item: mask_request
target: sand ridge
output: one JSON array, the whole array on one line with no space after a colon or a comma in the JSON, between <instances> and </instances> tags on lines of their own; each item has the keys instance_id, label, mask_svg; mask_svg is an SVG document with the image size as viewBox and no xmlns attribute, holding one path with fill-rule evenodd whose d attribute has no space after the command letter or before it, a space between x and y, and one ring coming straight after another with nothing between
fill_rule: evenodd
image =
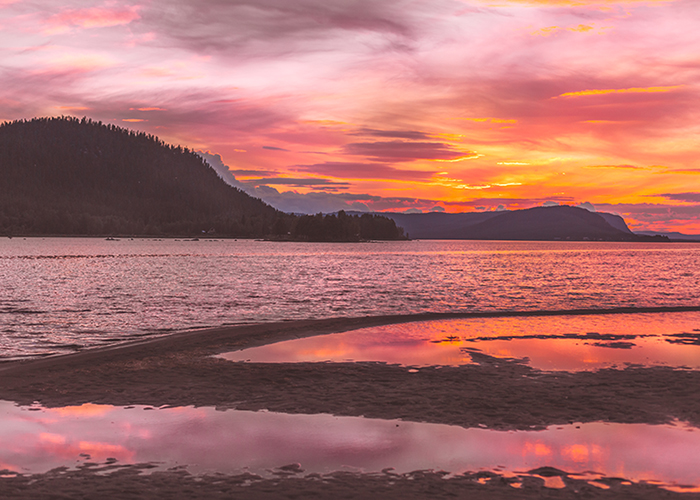
<instances>
[{"instance_id":1,"label":"sand ridge","mask_svg":"<svg viewBox=\"0 0 700 500\"><path fill-rule=\"evenodd\" d=\"M666 367L613 369L575 373L538 371L516 360L506 360L473 353L477 364L457 367L429 367L417 369L379 363L294 363L270 364L234 363L212 357L214 354L283 340L406 321L444 319L444 315L431 315L325 319L250 325L194 331L125 345L36 360L0 365L0 398L27 405L36 401L48 407L96 403L120 406L133 405L208 406L293 413L319 413L430 422L497 429L539 429L556 424L579 422L662 423L680 420L700 427L700 372ZM430 473L417 479L356 474L342 479L293 477L255 482L256 486L230 486L237 480L220 478L238 498L291 498L306 493L321 498L426 498L447 498L459 492L473 498L538 498L543 495L554 498L674 498L678 496L700 498L700 493L672 493L652 485L636 484L606 489L571 482L571 487L552 489L534 479L522 490L498 479L436 479ZM84 498L91 498L91 488L115 487L110 475L66 472L59 474L0 478L0 490L12 487L16 498L36 498L61 484L83 489ZM152 480L129 476L129 468L119 470L121 485L133 484L132 492L112 498L149 498L185 482L191 498L217 498L209 488L212 479L196 478L178 471L153 476Z\"/></svg>"}]
</instances>

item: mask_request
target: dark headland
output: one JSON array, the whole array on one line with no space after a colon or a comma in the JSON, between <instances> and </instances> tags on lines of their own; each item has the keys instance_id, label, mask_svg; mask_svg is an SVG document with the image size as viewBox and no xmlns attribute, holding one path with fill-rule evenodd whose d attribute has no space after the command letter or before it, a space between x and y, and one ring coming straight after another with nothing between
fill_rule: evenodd
<instances>
[{"instance_id":1,"label":"dark headland","mask_svg":"<svg viewBox=\"0 0 700 500\"><path fill-rule=\"evenodd\" d=\"M86 119L63 117L14 121L0 124L0 235L108 236L202 236L284 239L299 241L355 241L375 239L403 239L403 234L393 221L379 215L366 214L358 215L297 216L281 212L227 183L195 152L185 147L169 145L154 136Z\"/></svg>"}]
</instances>

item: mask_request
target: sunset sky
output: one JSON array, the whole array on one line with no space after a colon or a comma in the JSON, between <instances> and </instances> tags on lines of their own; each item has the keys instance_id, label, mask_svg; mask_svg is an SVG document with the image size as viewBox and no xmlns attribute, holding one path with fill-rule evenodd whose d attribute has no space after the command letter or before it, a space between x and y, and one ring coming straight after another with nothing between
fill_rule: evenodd
<instances>
[{"instance_id":1,"label":"sunset sky","mask_svg":"<svg viewBox=\"0 0 700 500\"><path fill-rule=\"evenodd\" d=\"M549 202L574 205L590 201L598 210L622 214L632 229L669 230L700 234L700 28L700 0L174 0L98 1L0 0L0 121L59 115L83 116L159 135L163 140L205 152L211 163L223 162L245 190L286 211L384 210L462 211L527 208Z\"/></svg>"}]
</instances>

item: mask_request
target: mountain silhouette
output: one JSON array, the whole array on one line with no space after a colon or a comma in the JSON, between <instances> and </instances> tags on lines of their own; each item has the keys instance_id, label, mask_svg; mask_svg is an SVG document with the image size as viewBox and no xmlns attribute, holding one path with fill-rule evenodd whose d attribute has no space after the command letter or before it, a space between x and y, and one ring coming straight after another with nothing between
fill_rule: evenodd
<instances>
[{"instance_id":1,"label":"mountain silhouette","mask_svg":"<svg viewBox=\"0 0 700 500\"><path fill-rule=\"evenodd\" d=\"M15 234L54 234L97 235L110 234L191 235L211 232L241 236L262 236L279 220L288 217L262 202L223 182L216 173L203 159L187 148L168 145L153 136L85 119L61 117L9 122L0 125L0 231Z\"/></svg>"},{"instance_id":2,"label":"mountain silhouette","mask_svg":"<svg viewBox=\"0 0 700 500\"><path fill-rule=\"evenodd\" d=\"M638 235L631 232L621 217L613 214L592 212L582 208L564 205L562 206L538 207L528 209L511 211L459 213L453 214L436 212L421 214L406 214L382 213L400 225L410 237L416 239L463 239L486 240L570 240L577 241L592 240L615 241L667 241L667 238Z\"/></svg>"},{"instance_id":3,"label":"mountain silhouette","mask_svg":"<svg viewBox=\"0 0 700 500\"><path fill-rule=\"evenodd\" d=\"M14 121L0 124L0 235L124 235L175 236L213 234L218 236L267 238L303 241L358 241L368 239L402 239L403 234L393 221L380 215L346 216L313 216L299 217L281 212L223 181L212 167L191 149L166 144L154 136L83 118L61 117Z\"/></svg>"}]
</instances>

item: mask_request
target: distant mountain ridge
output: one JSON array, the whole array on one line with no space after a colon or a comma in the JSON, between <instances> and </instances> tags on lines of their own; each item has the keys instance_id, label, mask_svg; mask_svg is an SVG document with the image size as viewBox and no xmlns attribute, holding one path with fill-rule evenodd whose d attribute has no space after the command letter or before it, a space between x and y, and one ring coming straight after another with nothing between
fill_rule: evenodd
<instances>
[{"instance_id":1,"label":"distant mountain ridge","mask_svg":"<svg viewBox=\"0 0 700 500\"><path fill-rule=\"evenodd\" d=\"M459 213L455 214L436 212L420 214L385 213L381 214L392 219L413 239L463 239L486 240L563 240L582 241L591 240L614 241L668 241L667 238L633 234L621 217L614 214L593 212L577 207L562 205L563 206L540 207L511 211Z\"/></svg>"},{"instance_id":2,"label":"distant mountain ridge","mask_svg":"<svg viewBox=\"0 0 700 500\"><path fill-rule=\"evenodd\" d=\"M636 234L651 236L659 235L667 237L672 241L681 241L696 242L700 242L700 234L686 234L678 232L662 231L636 231L635 235Z\"/></svg>"}]
</instances>

